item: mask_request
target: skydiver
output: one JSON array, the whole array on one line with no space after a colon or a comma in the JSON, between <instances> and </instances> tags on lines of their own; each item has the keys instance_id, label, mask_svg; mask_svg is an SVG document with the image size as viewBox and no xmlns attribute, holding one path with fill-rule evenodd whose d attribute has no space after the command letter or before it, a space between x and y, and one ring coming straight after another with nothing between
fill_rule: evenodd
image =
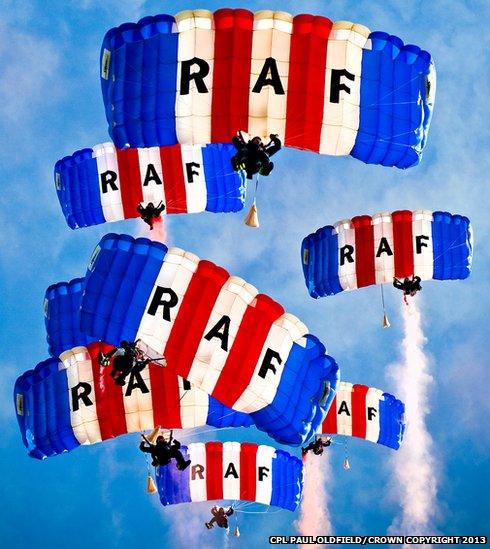
<instances>
[{"instance_id":1,"label":"skydiver","mask_svg":"<svg viewBox=\"0 0 490 549\"><path fill-rule=\"evenodd\" d=\"M314 455L322 455L324 451L324 448L330 446L332 442L332 440L329 436L324 439L321 437L316 437L316 439L308 444L308 446L302 449L302 453L303 457L307 455L308 451L312 451Z\"/></svg>"},{"instance_id":2,"label":"skydiver","mask_svg":"<svg viewBox=\"0 0 490 549\"><path fill-rule=\"evenodd\" d=\"M210 521L205 523L206 529L211 529L214 527L214 523L216 523L218 527L228 529L229 525L228 524L228 517L233 515L234 511L232 507L230 507L225 511L224 507L212 506L211 512L213 516Z\"/></svg>"},{"instance_id":3,"label":"skydiver","mask_svg":"<svg viewBox=\"0 0 490 549\"><path fill-rule=\"evenodd\" d=\"M146 207L141 203L137 205L137 210L140 215L142 220L150 226L150 230L152 230L154 221L161 216L161 213L165 210L165 206L161 200L160 203L155 207L153 203L150 201Z\"/></svg>"},{"instance_id":4,"label":"skydiver","mask_svg":"<svg viewBox=\"0 0 490 549\"><path fill-rule=\"evenodd\" d=\"M260 137L257 136L250 140L246 143L242 135L240 134L232 138L232 142L238 152L232 157L231 161L234 171L245 170L247 175L247 179L252 179L253 175L257 173L264 176L268 176L274 167L274 163L270 161L270 157L277 153L281 148L281 142L276 134L270 134L270 142L265 146Z\"/></svg>"},{"instance_id":5,"label":"skydiver","mask_svg":"<svg viewBox=\"0 0 490 549\"><path fill-rule=\"evenodd\" d=\"M415 296L417 292L422 290L421 283L420 285L421 279L419 276L412 276L411 279L407 277L403 281L403 282L398 279L394 276L393 285L394 287L403 291L405 296L411 295L411 297Z\"/></svg>"},{"instance_id":6,"label":"skydiver","mask_svg":"<svg viewBox=\"0 0 490 549\"><path fill-rule=\"evenodd\" d=\"M124 386L126 377L134 370L141 371L151 360L145 359L141 350L137 348L138 341L132 343L124 340L122 340L119 347L112 348L105 356L102 352L98 352L98 361L101 366L109 366L111 357L113 359L112 364L112 370L110 374L114 379L117 385Z\"/></svg>"},{"instance_id":7,"label":"skydiver","mask_svg":"<svg viewBox=\"0 0 490 549\"><path fill-rule=\"evenodd\" d=\"M150 443L147 439L142 440L139 447L142 452L151 454L152 460L152 466L164 466L169 464L172 458L176 460L177 464L176 466L178 470L183 471L190 465L191 460L185 460L180 450L181 445L179 441L173 439L173 433L168 441L161 435L158 436L155 444Z\"/></svg>"}]
</instances>

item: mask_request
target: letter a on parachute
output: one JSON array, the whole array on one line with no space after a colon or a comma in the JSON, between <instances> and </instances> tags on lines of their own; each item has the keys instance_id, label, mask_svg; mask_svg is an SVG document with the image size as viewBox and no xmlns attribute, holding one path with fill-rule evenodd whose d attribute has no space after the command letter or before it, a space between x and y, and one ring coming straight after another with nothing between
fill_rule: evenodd
<instances>
[{"instance_id":1,"label":"letter a on parachute","mask_svg":"<svg viewBox=\"0 0 490 549\"><path fill-rule=\"evenodd\" d=\"M87 273L81 311L81 328L93 337L115 345L124 340L134 341L139 339L156 355L165 357L168 367L227 406L251 415L256 425L281 443L299 445L311 438L318 430L334 396L338 375L338 367L333 359L327 355L324 345L294 316L285 312L282 306L240 278L229 275L225 269L185 251L145 239L134 239L130 236L109 234L104 237L94 251Z\"/></svg>"},{"instance_id":2,"label":"letter a on parachute","mask_svg":"<svg viewBox=\"0 0 490 549\"><path fill-rule=\"evenodd\" d=\"M101 81L106 115L110 134L117 147L151 147L176 144L227 143L239 129L266 139L270 133L278 134L285 145L329 155L350 155L367 163L406 168L419 163L427 138L435 96L435 70L431 55L417 46L403 43L402 39L385 32L371 32L366 26L346 21L333 22L326 17L304 14L293 16L287 13L265 10L254 13L246 10L224 8L213 13L206 10L188 10L175 15L159 15L111 29L105 36L101 51Z\"/></svg>"}]
</instances>

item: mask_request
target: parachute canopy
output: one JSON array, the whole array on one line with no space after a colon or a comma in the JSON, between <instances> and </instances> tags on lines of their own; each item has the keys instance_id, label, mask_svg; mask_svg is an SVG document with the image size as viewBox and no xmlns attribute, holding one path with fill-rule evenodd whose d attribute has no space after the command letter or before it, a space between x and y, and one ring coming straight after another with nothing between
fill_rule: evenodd
<instances>
[{"instance_id":1,"label":"parachute canopy","mask_svg":"<svg viewBox=\"0 0 490 549\"><path fill-rule=\"evenodd\" d=\"M96 359L99 352L107 353L113 346L97 342L67 350L61 354L60 360L52 358L38 364L34 370L27 371L15 381L14 394L17 417L24 444L31 456L40 459L70 451L82 444L92 444L128 433L154 429L155 425L167 429L183 429L209 425L217 428L230 427L247 427L253 424L252 418L246 414L231 410L178 376L172 371L152 362L141 373L131 374L125 387L117 386L110 374L111 368L101 367Z\"/></svg>"},{"instance_id":2,"label":"parachute canopy","mask_svg":"<svg viewBox=\"0 0 490 549\"><path fill-rule=\"evenodd\" d=\"M81 444L91 444L131 432L151 429L159 425L167 429L197 427L207 425L217 428L249 426L254 423L250 416L230 409L180 377L174 372L155 363L147 365L140 373L131 373L126 387L117 386L109 375L111 368L102 368L97 361L98 351L105 353L113 346L95 341L80 330L80 308L84 284L83 277L55 284L47 288L44 307L48 345L52 358L41 363L18 378L14 391L17 416L23 440L31 456L40 459L74 449Z\"/></svg>"},{"instance_id":3,"label":"parachute canopy","mask_svg":"<svg viewBox=\"0 0 490 549\"><path fill-rule=\"evenodd\" d=\"M231 169L231 158L234 153L234 146L225 144L169 146L135 149L116 149L112 143L105 143L92 148L83 149L58 161L55 166L55 184L59 200L68 225L73 229L107 222L139 217L136 207L141 203L145 205L152 202L155 206L161 202L165 205L164 213L227 212L237 212L243 208L245 197L245 188L240 175Z\"/></svg>"},{"instance_id":4,"label":"parachute canopy","mask_svg":"<svg viewBox=\"0 0 490 549\"><path fill-rule=\"evenodd\" d=\"M127 23L106 33L101 50L101 83L109 132L117 148L217 142L228 143L239 129L266 139L270 133L278 134L284 145L330 155L350 155L365 162L406 168L418 163L425 146L435 97L435 68L430 54L414 45L404 45L401 39L384 32L372 32L365 26L346 21L333 22L326 17L303 14L292 17L289 13L266 10L253 13L247 10L224 8L213 13L205 10L184 11L175 16L163 15L142 18L138 23Z\"/></svg>"},{"instance_id":5,"label":"parachute canopy","mask_svg":"<svg viewBox=\"0 0 490 549\"><path fill-rule=\"evenodd\" d=\"M392 283L394 278L401 279L415 275L424 280L466 279L470 274L472 259L472 229L468 218L441 211L418 210L412 211L402 210L391 213L380 213L373 216L363 215L340 221L333 226L326 226L309 235L303 240L301 249L304 277L310 295L316 298L376 284Z\"/></svg>"},{"instance_id":6,"label":"parachute canopy","mask_svg":"<svg viewBox=\"0 0 490 549\"><path fill-rule=\"evenodd\" d=\"M340 382L337 389L337 393L319 432L323 434L335 434L362 438L397 450L401 446L405 429L405 407L403 403L392 395L375 388L371 388L365 385L353 384L346 382Z\"/></svg>"},{"instance_id":7,"label":"parachute canopy","mask_svg":"<svg viewBox=\"0 0 490 549\"><path fill-rule=\"evenodd\" d=\"M160 243L124 235L109 234L104 237L94 251L87 273L81 312L81 328L93 337L116 345L123 340L134 341L138 339L158 356L164 356L168 367L229 407L251 414L257 426L282 443L296 445L304 443L316 433L335 393L339 367L325 352L325 347L295 316L284 312L283 307L240 278L232 276L224 269L177 248L168 248Z\"/></svg>"},{"instance_id":8,"label":"parachute canopy","mask_svg":"<svg viewBox=\"0 0 490 549\"><path fill-rule=\"evenodd\" d=\"M180 448L186 459L191 459L191 466L183 472L177 470L175 463L157 469L156 479L160 501L164 505L215 500L242 500L260 503L294 511L298 506L301 500L303 485L303 465L300 459L284 451L267 446L250 443L228 442L209 442L205 443L193 443Z\"/></svg>"}]
</instances>

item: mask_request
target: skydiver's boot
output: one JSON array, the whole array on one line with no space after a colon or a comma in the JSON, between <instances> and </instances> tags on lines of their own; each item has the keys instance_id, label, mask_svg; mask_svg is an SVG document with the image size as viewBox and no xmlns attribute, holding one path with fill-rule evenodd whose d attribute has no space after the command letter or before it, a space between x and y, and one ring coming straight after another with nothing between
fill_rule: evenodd
<instances>
[{"instance_id":1,"label":"skydiver's boot","mask_svg":"<svg viewBox=\"0 0 490 549\"><path fill-rule=\"evenodd\" d=\"M122 387L126 384L125 377L120 375L119 376L115 378L115 384Z\"/></svg>"},{"instance_id":2,"label":"skydiver's boot","mask_svg":"<svg viewBox=\"0 0 490 549\"><path fill-rule=\"evenodd\" d=\"M183 471L191 464L191 460L190 459L182 462L177 463L177 468L179 471Z\"/></svg>"},{"instance_id":3,"label":"skydiver's boot","mask_svg":"<svg viewBox=\"0 0 490 549\"><path fill-rule=\"evenodd\" d=\"M274 167L274 163L272 162L270 162L264 166L263 165L259 171L259 174L263 176L267 176L270 174Z\"/></svg>"},{"instance_id":4,"label":"skydiver's boot","mask_svg":"<svg viewBox=\"0 0 490 549\"><path fill-rule=\"evenodd\" d=\"M213 528L214 526L214 525L208 522L206 522L205 525L208 530Z\"/></svg>"}]
</instances>

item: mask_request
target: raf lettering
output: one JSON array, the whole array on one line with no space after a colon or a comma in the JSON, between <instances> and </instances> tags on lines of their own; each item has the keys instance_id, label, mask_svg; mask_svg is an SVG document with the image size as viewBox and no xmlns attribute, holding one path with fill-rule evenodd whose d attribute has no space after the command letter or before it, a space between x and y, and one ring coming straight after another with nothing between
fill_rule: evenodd
<instances>
[{"instance_id":1,"label":"raf lettering","mask_svg":"<svg viewBox=\"0 0 490 549\"><path fill-rule=\"evenodd\" d=\"M168 322L172 322L171 310L177 306L179 302L179 297L172 288L168 288L156 286L146 313L152 316L161 315L162 319ZM230 317L226 315L222 315L220 319L202 336L205 340L209 341L217 339L222 350L229 351L230 325L231 321ZM277 367L283 363L283 360L278 352L270 348L267 348L258 372L259 377L266 379L268 373L277 374Z\"/></svg>"},{"instance_id":2,"label":"raf lettering","mask_svg":"<svg viewBox=\"0 0 490 549\"><path fill-rule=\"evenodd\" d=\"M347 263L354 263L354 258L355 246L351 244L347 244L339 248L339 263L341 267ZM389 256L393 256L393 251L386 237L381 237L378 243L375 242L376 258L382 257L384 255ZM430 236L421 234L423 235L415 235L415 254L419 255L423 253L423 249L428 247L427 241L430 241Z\"/></svg>"},{"instance_id":3,"label":"raf lettering","mask_svg":"<svg viewBox=\"0 0 490 549\"><path fill-rule=\"evenodd\" d=\"M72 410L74 412L79 411L82 405L88 408L94 405L94 401L89 397L92 393L92 386L86 382L80 382L70 389L71 394ZM141 372L137 371L132 371L129 376L129 380L124 392L124 396L129 397L131 396L134 390L139 389L143 394L150 393L149 389L141 375Z\"/></svg>"},{"instance_id":4,"label":"raf lettering","mask_svg":"<svg viewBox=\"0 0 490 549\"><path fill-rule=\"evenodd\" d=\"M118 179L118 174L110 169L100 174L100 185L103 195L111 191L118 191L119 189L116 183ZM141 170L143 175L143 171L144 171L143 186L146 187L152 182L157 185L164 185L153 163L148 163L145 170ZM198 172L192 170L192 166L198 167L201 165L194 163L186 164L188 181L192 183L192 175L198 175Z\"/></svg>"},{"instance_id":5,"label":"raf lettering","mask_svg":"<svg viewBox=\"0 0 490 549\"><path fill-rule=\"evenodd\" d=\"M348 403L343 399L338 407L337 414L338 416L345 415L351 417L351 412ZM378 409L372 406L367 406L367 420L370 421L374 420L377 416L378 412Z\"/></svg>"},{"instance_id":6,"label":"raf lettering","mask_svg":"<svg viewBox=\"0 0 490 549\"><path fill-rule=\"evenodd\" d=\"M198 480L205 480L206 467L204 465L197 463L193 463L191 467L191 481ZM231 477L237 479L241 478L237 470L237 466L234 462L230 461L226 466L223 462L223 479ZM257 466L257 480L260 482L269 477L270 468L263 466Z\"/></svg>"},{"instance_id":7,"label":"raf lettering","mask_svg":"<svg viewBox=\"0 0 490 549\"><path fill-rule=\"evenodd\" d=\"M197 93L208 93L210 92L204 80L209 74L210 70L210 66L205 60L195 57L189 60L181 61L180 95L188 95L190 91L191 82L194 82ZM285 89L279 73L276 59L270 57L265 60L258 77L251 87L253 93L259 94L264 88L269 87L273 89L276 95L285 95ZM332 69L329 98L331 103L339 103L341 98L341 91L350 95L351 89L346 82L355 81L356 76L345 69Z\"/></svg>"}]
</instances>

